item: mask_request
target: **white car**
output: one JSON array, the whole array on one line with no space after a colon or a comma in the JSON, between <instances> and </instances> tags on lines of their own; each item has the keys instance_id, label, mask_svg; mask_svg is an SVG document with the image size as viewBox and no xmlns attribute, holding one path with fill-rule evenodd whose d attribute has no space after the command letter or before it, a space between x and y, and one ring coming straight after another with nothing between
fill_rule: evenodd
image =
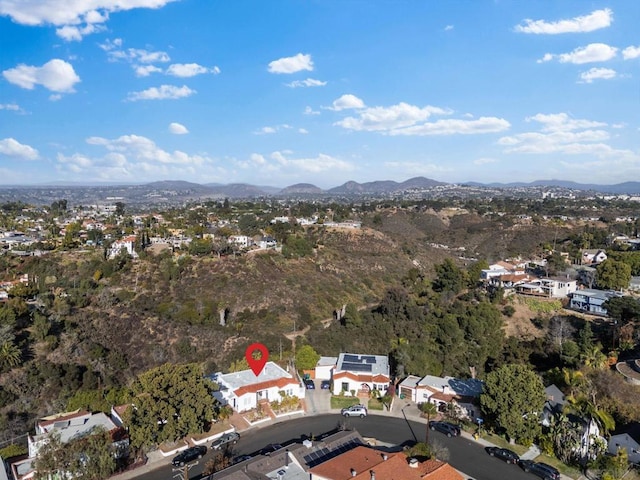
<instances>
[{"instance_id":1,"label":"white car","mask_svg":"<svg viewBox=\"0 0 640 480\"><path fill-rule=\"evenodd\" d=\"M366 408L362 405L354 405L349 407L341 409L341 414L346 417L357 416L364 418L368 413Z\"/></svg>"}]
</instances>

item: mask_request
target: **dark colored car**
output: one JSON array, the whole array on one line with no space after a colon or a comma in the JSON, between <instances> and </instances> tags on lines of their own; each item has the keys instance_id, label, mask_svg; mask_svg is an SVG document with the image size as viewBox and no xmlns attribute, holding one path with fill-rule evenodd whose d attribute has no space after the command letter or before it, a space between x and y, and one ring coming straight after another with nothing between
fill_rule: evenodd
<instances>
[{"instance_id":1,"label":"dark colored car","mask_svg":"<svg viewBox=\"0 0 640 480\"><path fill-rule=\"evenodd\" d=\"M460 428L456 425L447 422L437 421L429 421L429 427L431 430L435 430L440 432L448 436L448 437L459 436L461 432Z\"/></svg>"},{"instance_id":2,"label":"dark colored car","mask_svg":"<svg viewBox=\"0 0 640 480\"><path fill-rule=\"evenodd\" d=\"M215 450L219 450L226 446L232 444L236 444L240 438L239 434L235 432L231 432L222 435L222 436L212 442L211 448Z\"/></svg>"},{"instance_id":3,"label":"dark colored car","mask_svg":"<svg viewBox=\"0 0 640 480\"><path fill-rule=\"evenodd\" d=\"M282 448L282 445L278 444L269 444L259 451L259 454L266 455L270 454Z\"/></svg>"},{"instance_id":4,"label":"dark colored car","mask_svg":"<svg viewBox=\"0 0 640 480\"><path fill-rule=\"evenodd\" d=\"M526 472L531 473L535 475L544 480L560 480L560 474L558 470L551 466L547 464L539 462L535 462L531 460L520 460L518 463L521 468Z\"/></svg>"},{"instance_id":5,"label":"dark colored car","mask_svg":"<svg viewBox=\"0 0 640 480\"><path fill-rule=\"evenodd\" d=\"M304 382L306 389L315 389L315 384L313 380L309 379L305 379Z\"/></svg>"},{"instance_id":6,"label":"dark colored car","mask_svg":"<svg viewBox=\"0 0 640 480\"><path fill-rule=\"evenodd\" d=\"M235 457L232 462L234 465L253 458L251 455L240 455L242 456Z\"/></svg>"},{"instance_id":7,"label":"dark colored car","mask_svg":"<svg viewBox=\"0 0 640 480\"><path fill-rule=\"evenodd\" d=\"M177 467L181 467L188 463L201 458L205 455L207 451L207 447L203 445L199 446L195 446L187 449L181 452L173 458L172 462L173 466Z\"/></svg>"},{"instance_id":8,"label":"dark colored car","mask_svg":"<svg viewBox=\"0 0 640 480\"><path fill-rule=\"evenodd\" d=\"M508 463L512 464L516 464L520 461L519 455L509 449L496 447L488 447L485 449L490 456L495 457Z\"/></svg>"},{"instance_id":9,"label":"dark colored car","mask_svg":"<svg viewBox=\"0 0 640 480\"><path fill-rule=\"evenodd\" d=\"M331 385L331 384L330 380L322 380L321 383L321 389L326 390L324 389L329 390Z\"/></svg>"}]
</instances>

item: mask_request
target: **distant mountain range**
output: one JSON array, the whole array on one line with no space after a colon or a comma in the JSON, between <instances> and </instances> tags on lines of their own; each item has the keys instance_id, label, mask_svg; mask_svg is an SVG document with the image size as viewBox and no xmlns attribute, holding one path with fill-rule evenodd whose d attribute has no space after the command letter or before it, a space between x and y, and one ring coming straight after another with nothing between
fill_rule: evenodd
<instances>
[{"instance_id":1,"label":"distant mountain range","mask_svg":"<svg viewBox=\"0 0 640 480\"><path fill-rule=\"evenodd\" d=\"M511 183L488 183L469 182L460 184L450 184L423 177L415 177L402 182L385 180L361 183L349 181L339 186L324 190L312 184L300 183L281 188L270 186L237 183L224 185L217 183L202 184L177 180L158 181L144 184L97 185L61 184L21 186L17 185L0 186L0 202L19 200L34 204L48 204L57 199L66 198L75 203L87 204L120 198L126 203L149 204L174 204L192 200L209 198L216 199L230 198L235 199L275 196L285 197L298 196L302 197L327 196L353 197L364 196L379 196L408 194L412 191L427 191L439 187L456 190L452 194L464 194L465 189L497 189L508 190L553 188L604 193L640 195L640 182L627 182L613 185L585 184L560 180L540 180L528 183L517 182ZM442 190L438 189L434 193L446 195Z\"/></svg>"}]
</instances>

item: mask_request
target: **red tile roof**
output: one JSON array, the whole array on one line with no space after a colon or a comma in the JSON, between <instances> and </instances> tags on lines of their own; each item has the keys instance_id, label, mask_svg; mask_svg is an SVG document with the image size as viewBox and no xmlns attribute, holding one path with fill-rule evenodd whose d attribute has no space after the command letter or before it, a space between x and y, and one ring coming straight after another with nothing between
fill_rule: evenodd
<instances>
[{"instance_id":1,"label":"red tile roof","mask_svg":"<svg viewBox=\"0 0 640 480\"><path fill-rule=\"evenodd\" d=\"M372 471L377 479L384 480L463 480L463 477L447 464L436 460L429 460L418 464L417 468L412 468L409 464L407 457L402 453L385 453L366 446L360 446L310 469L311 474L324 479L335 480L370 480Z\"/></svg>"},{"instance_id":2,"label":"red tile roof","mask_svg":"<svg viewBox=\"0 0 640 480\"><path fill-rule=\"evenodd\" d=\"M239 387L238 389L234 390L234 394L239 397L247 393L256 393L259 391L274 387L282 389L287 386L292 385L298 386L298 382L292 378L283 378L278 379L265 381L264 382L256 383Z\"/></svg>"}]
</instances>

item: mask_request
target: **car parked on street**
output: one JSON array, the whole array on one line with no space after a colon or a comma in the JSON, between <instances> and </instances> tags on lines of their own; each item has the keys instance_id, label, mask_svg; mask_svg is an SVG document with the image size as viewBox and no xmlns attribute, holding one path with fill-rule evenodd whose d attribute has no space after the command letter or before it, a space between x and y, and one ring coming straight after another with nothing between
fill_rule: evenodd
<instances>
[{"instance_id":1,"label":"car parked on street","mask_svg":"<svg viewBox=\"0 0 640 480\"><path fill-rule=\"evenodd\" d=\"M508 463L512 464L516 464L520 461L519 455L511 450L505 448L495 447L487 447L485 449L490 456L495 457Z\"/></svg>"},{"instance_id":2,"label":"car parked on street","mask_svg":"<svg viewBox=\"0 0 640 480\"><path fill-rule=\"evenodd\" d=\"M212 442L211 447L214 450L219 450L226 446L237 443L241 436L236 432L224 433L221 437L220 437Z\"/></svg>"},{"instance_id":3,"label":"car parked on street","mask_svg":"<svg viewBox=\"0 0 640 480\"><path fill-rule=\"evenodd\" d=\"M558 470L550 465L543 463L530 460L519 460L518 465L526 472L531 473L535 475L544 480L560 480L560 474Z\"/></svg>"},{"instance_id":4,"label":"car parked on street","mask_svg":"<svg viewBox=\"0 0 640 480\"><path fill-rule=\"evenodd\" d=\"M205 455L207 451L207 447L203 445L191 447L181 452L172 459L173 466L178 467L182 467L186 464L201 458Z\"/></svg>"},{"instance_id":5,"label":"car parked on street","mask_svg":"<svg viewBox=\"0 0 640 480\"><path fill-rule=\"evenodd\" d=\"M432 430L438 431L448 436L448 437L459 436L461 432L460 427L454 424L448 422L438 421L429 421L429 428Z\"/></svg>"},{"instance_id":6,"label":"car parked on street","mask_svg":"<svg viewBox=\"0 0 640 480\"><path fill-rule=\"evenodd\" d=\"M282 445L280 444L268 444L259 451L258 453L264 455L268 455L278 450L282 449Z\"/></svg>"},{"instance_id":7,"label":"car parked on street","mask_svg":"<svg viewBox=\"0 0 640 480\"><path fill-rule=\"evenodd\" d=\"M368 413L367 408L362 405L352 405L352 406L341 409L341 414L346 417L357 416L363 419Z\"/></svg>"}]
</instances>

